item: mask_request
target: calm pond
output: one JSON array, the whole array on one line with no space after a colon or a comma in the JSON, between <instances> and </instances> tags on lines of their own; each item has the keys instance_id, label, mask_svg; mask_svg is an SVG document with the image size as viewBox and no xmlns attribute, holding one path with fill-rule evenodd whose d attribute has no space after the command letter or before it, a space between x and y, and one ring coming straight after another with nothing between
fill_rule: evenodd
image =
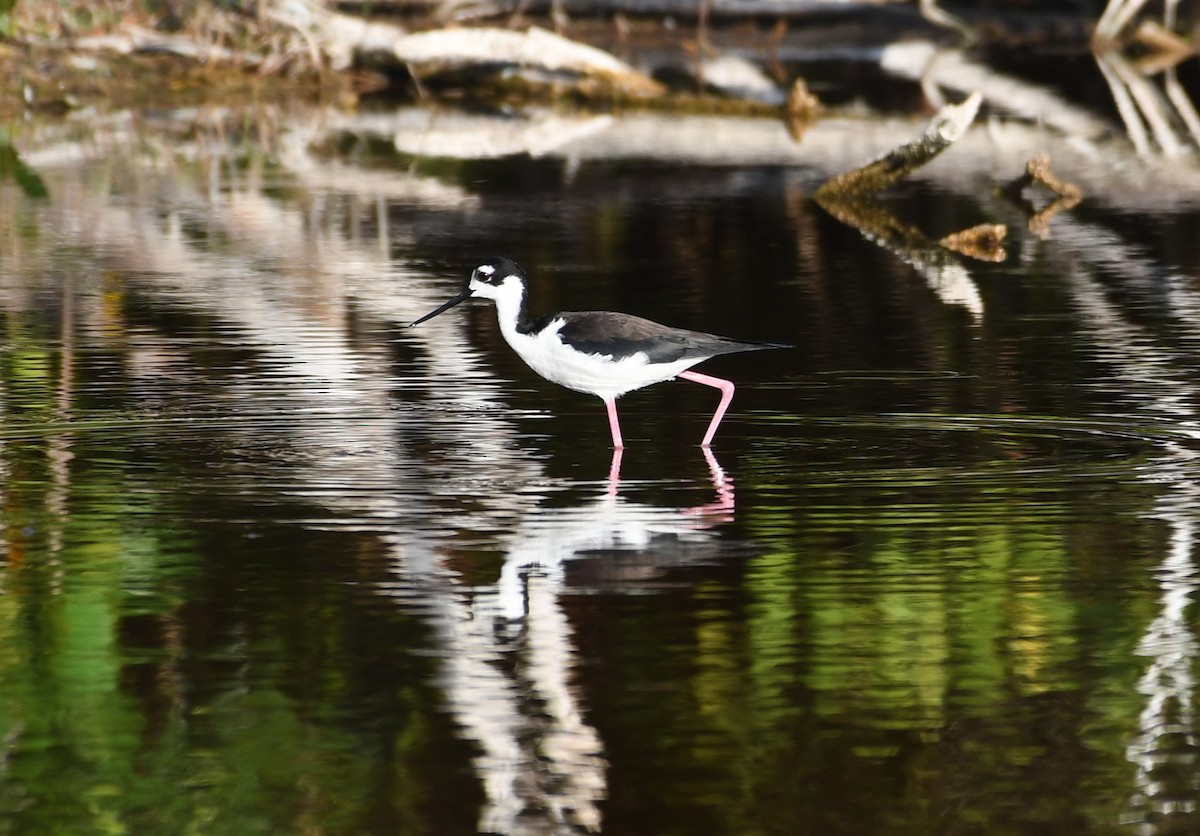
<instances>
[{"instance_id":1,"label":"calm pond","mask_svg":"<svg viewBox=\"0 0 1200 836\"><path fill-rule=\"evenodd\" d=\"M1004 125L980 123L935 163L886 195L883 206L932 239L981 222L1008 225L1007 257L991 263L948 254L934 267L832 217L811 198L820 182L922 131L923 117L819 122L797 144L775 120L406 109L353 115L298 109L294 112L216 110L33 121L8 135L0 191L0 461L3 561L0 571L0 820L6 833L1044 834L1198 832L1196 532L1200 519L1200 177L1194 161L1109 161L1106 149L1001 137ZM614 463L602 402L542 382L502 342L490 304L470 303L411 330L407 324L455 294L479 257L512 256L531 273L531 310L613 309L740 338L792 342L798 349L718 358L700 368L739 383L710 457L697 448L718 393L687 382L662 384L621 400L626 452ZM1042 149L1085 201L1031 231L1022 207L996 190Z\"/></svg>"}]
</instances>

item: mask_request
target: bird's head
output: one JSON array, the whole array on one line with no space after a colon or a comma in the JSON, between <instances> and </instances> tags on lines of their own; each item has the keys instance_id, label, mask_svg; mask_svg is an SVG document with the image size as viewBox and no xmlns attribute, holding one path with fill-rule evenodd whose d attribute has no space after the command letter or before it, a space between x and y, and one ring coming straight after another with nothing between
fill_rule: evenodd
<instances>
[{"instance_id":1,"label":"bird's head","mask_svg":"<svg viewBox=\"0 0 1200 836\"><path fill-rule=\"evenodd\" d=\"M525 274L521 267L510 259L502 257L489 257L478 264L467 279L461 292L433 311L411 323L410 327L420 324L472 298L483 298L495 301L514 296L518 301L525 291Z\"/></svg>"}]
</instances>

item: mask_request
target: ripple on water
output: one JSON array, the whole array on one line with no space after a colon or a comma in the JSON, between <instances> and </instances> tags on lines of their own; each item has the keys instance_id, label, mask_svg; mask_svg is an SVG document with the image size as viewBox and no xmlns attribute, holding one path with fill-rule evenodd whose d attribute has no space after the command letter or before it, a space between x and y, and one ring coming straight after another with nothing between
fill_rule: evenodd
<instances>
[{"instance_id":1,"label":"ripple on water","mask_svg":"<svg viewBox=\"0 0 1200 836\"><path fill-rule=\"evenodd\" d=\"M818 418L787 422L798 431L785 435L778 432L753 440L753 466L768 475L761 481L769 506L774 497L795 505L799 494L829 496L834 506L845 511L847 495L872 495L889 508L909 517L935 498L939 510L987 503L990 499L1021 503L1026 513L1054 513L1054 506L1034 507L1049 500L1083 497L1113 486L1200 475L1200 459L1189 428L1120 420L993 416L938 416L898 414L858 418ZM1004 504L997 502L997 511L1006 511ZM787 459L786 468L774 463Z\"/></svg>"}]
</instances>

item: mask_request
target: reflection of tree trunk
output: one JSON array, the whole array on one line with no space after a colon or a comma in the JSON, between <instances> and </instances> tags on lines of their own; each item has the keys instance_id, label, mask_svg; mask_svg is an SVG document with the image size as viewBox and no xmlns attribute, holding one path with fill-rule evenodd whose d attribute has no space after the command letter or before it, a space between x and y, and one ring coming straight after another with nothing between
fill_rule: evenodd
<instances>
[{"instance_id":1,"label":"reflection of tree trunk","mask_svg":"<svg viewBox=\"0 0 1200 836\"><path fill-rule=\"evenodd\" d=\"M1136 653L1151 660L1137 688L1146 700L1139 717L1139 732L1128 744L1126 756L1136 767L1137 791L1130 801L1130 822L1148 824L1174 813L1194 813L1200 800L1200 783L1195 770L1197 735L1193 696L1195 689L1193 670L1198 653L1198 644L1188 616L1197 588L1194 552L1196 537L1196 485L1183 478L1160 501L1156 516L1168 520L1173 531L1169 551L1155 573L1161 590L1161 609L1141 638ZM1185 473L1193 456L1182 449L1178 466L1180 474Z\"/></svg>"},{"instance_id":2,"label":"reflection of tree trunk","mask_svg":"<svg viewBox=\"0 0 1200 836\"><path fill-rule=\"evenodd\" d=\"M1170 523L1171 541L1154 575L1160 591L1159 610L1142 635L1136 652L1149 660L1136 688L1144 699L1136 733L1128 740L1125 755L1136 768L1136 786L1124 824L1144 832L1185 832L1170 826L1173 814L1194 813L1200 803L1200 783L1196 779L1195 754L1197 740L1194 668L1199 649L1190 613L1197 591L1195 552L1199 490L1193 476L1196 455L1189 442L1164 444L1164 455L1140 468L1147 482L1163 487L1150 518ZM1098 358L1110 368L1111 388L1132 400L1135 415L1190 439L1196 438L1197 389L1190 379L1188 354L1163 343L1128 317L1094 273L1117 277L1126 292L1152 294L1156 308L1183 326L1182 338L1195 337L1200 298L1182 275L1166 275L1134 247L1124 245L1105 229L1088 227L1069 217L1061 222L1056 239L1064 261L1053 266L1064 278Z\"/></svg>"},{"instance_id":3,"label":"reflection of tree trunk","mask_svg":"<svg viewBox=\"0 0 1200 836\"><path fill-rule=\"evenodd\" d=\"M70 492L70 464L74 457L72 446L73 437L67 433L55 433L49 437L47 454L50 465L51 480L46 502L49 523L49 550L57 558L62 548L67 517L67 498ZM74 286L69 282L64 282L62 289L62 304L60 330L60 346L58 391L54 409L55 420L65 423L71 420L74 395L74 335L75 323Z\"/></svg>"}]
</instances>

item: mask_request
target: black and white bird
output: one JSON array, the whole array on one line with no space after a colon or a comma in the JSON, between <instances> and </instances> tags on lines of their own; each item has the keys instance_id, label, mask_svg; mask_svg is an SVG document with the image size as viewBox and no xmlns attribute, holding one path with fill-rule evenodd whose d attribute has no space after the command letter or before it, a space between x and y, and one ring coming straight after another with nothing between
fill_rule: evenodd
<instances>
[{"instance_id":1,"label":"black and white bird","mask_svg":"<svg viewBox=\"0 0 1200 836\"><path fill-rule=\"evenodd\" d=\"M526 316L527 278L521 267L509 258L491 257L478 264L460 293L433 311L410 324L412 328L474 297L493 300L502 336L528 366L544 378L567 388L601 397L606 406L615 450L624 448L616 408L617 397L658 382L679 378L718 388L723 395L700 445L708 448L735 392L733 382L689 371L691 367L714 356L755 350L793 348L781 343L740 341L717 335L665 326L640 317L616 312L559 312L531 321Z\"/></svg>"}]
</instances>

